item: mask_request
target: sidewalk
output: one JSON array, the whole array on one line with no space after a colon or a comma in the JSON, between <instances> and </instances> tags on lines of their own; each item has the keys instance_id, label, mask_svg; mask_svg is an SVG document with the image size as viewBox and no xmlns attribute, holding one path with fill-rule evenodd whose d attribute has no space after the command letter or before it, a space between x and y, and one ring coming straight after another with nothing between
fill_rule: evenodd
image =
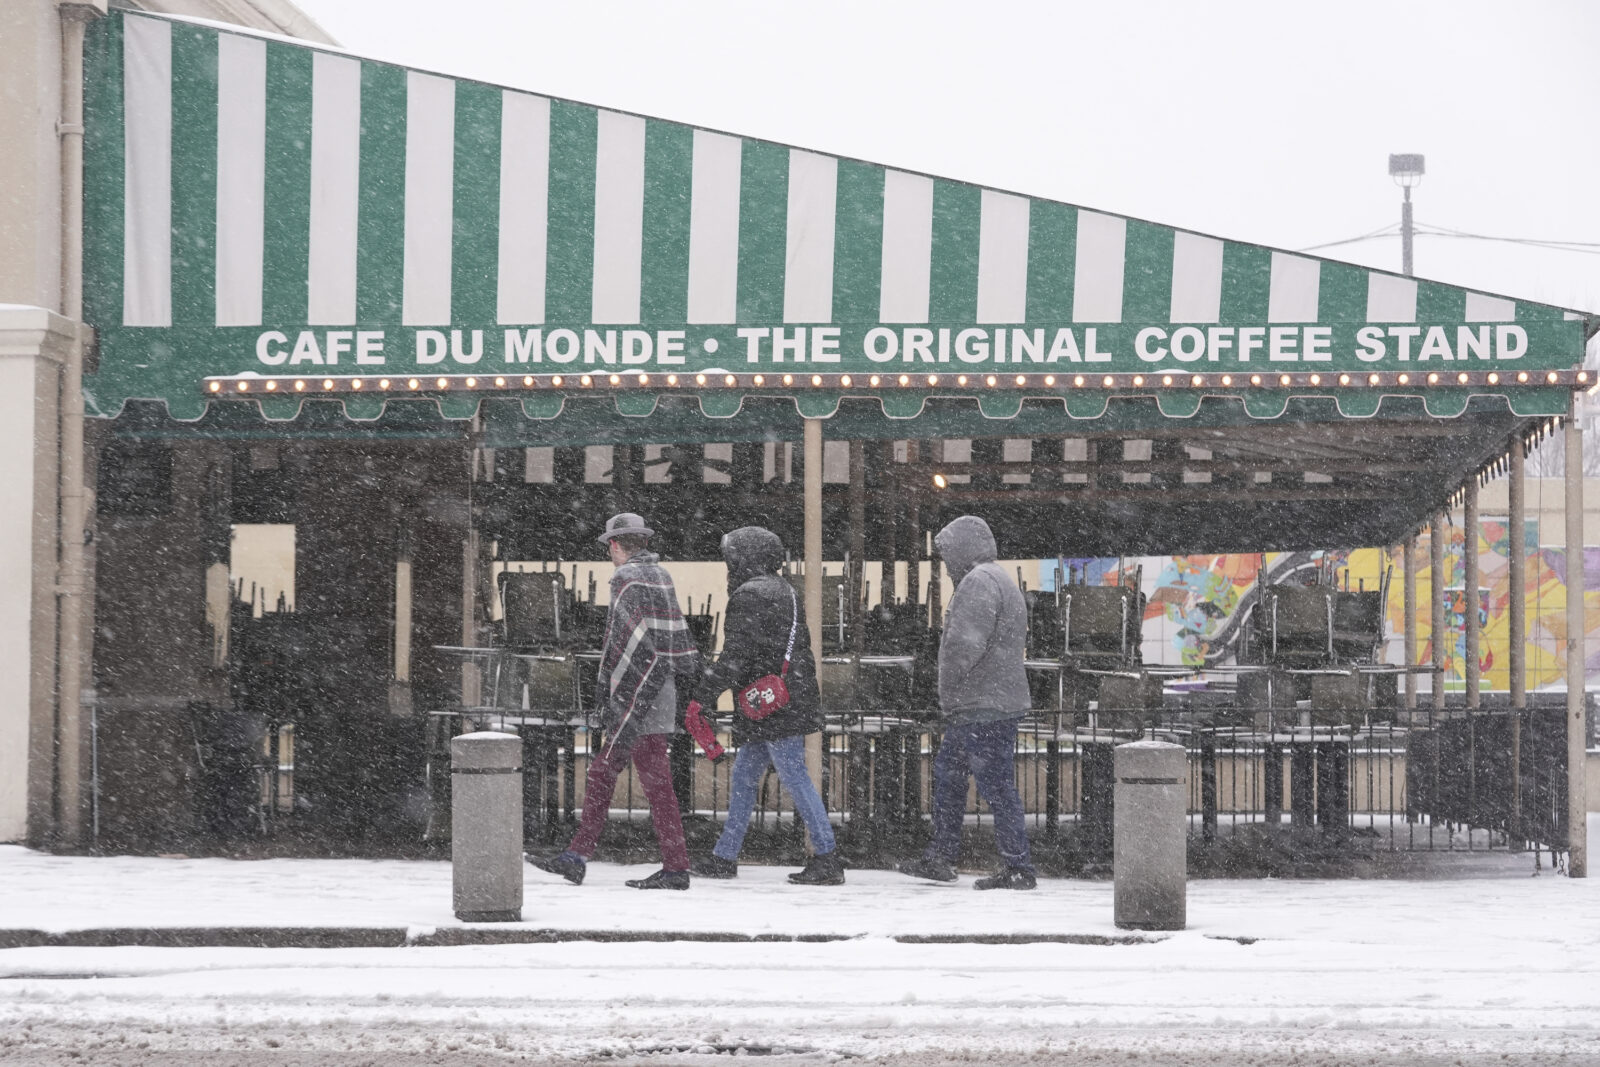
<instances>
[{"instance_id":1,"label":"sidewalk","mask_svg":"<svg viewBox=\"0 0 1600 1067\"><path fill-rule=\"evenodd\" d=\"M396 1063L603 1060L616 1063L714 1063L714 1055L787 1052L808 1063L864 1056L904 1066L967 1061L1102 1064L1138 1059L1193 1064L1600 1064L1600 877L1575 880L1534 868L1532 855L1436 857L1427 880L1191 880L1186 931L1129 935L1112 924L1113 884L1045 879L1034 893L974 893L969 875L953 886L917 882L889 872L850 871L845 887L790 887L785 868L744 867L734 882L697 882L689 892L638 892L621 883L650 869L594 863L580 888L528 868L523 924L465 925L451 916L449 864L437 862L56 857L0 846L0 945L0 1007L0 1061L70 1063L83 1050L117 1054L88 1062L145 1063L257 1062ZM1600 817L1590 816L1591 851L1600 840Z\"/></svg>"},{"instance_id":2,"label":"sidewalk","mask_svg":"<svg viewBox=\"0 0 1600 1067\"><path fill-rule=\"evenodd\" d=\"M451 912L451 865L438 861L282 859L255 860L58 856L0 844L0 949L33 944L324 947L599 940L832 940L874 936L916 941L1142 943L1168 937L1120 930L1114 926L1112 882L1043 879L1034 893L975 893L968 875L952 886L915 881L892 872L851 870L844 887L797 887L786 883L787 867L741 866L739 879L723 882L696 879L690 892L639 892L622 884L654 868L592 863L584 886L574 886L526 865L523 923L463 924ZM1477 936L1556 945L1582 930L1600 931L1600 877L1570 880L1528 854L1438 854L1417 857L1410 867L1426 876L1401 880L1190 880L1187 936L1251 941L1268 939L1409 940L1441 906L1470 919ZM1600 844L1600 816L1591 816L1590 836Z\"/></svg>"}]
</instances>

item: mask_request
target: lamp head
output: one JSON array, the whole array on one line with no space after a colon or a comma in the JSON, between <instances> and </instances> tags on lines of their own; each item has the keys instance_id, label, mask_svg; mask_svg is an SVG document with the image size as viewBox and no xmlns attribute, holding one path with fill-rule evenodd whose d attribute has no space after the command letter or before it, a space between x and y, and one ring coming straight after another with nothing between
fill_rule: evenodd
<instances>
[{"instance_id":1,"label":"lamp head","mask_svg":"<svg viewBox=\"0 0 1600 1067\"><path fill-rule=\"evenodd\" d=\"M1390 154L1389 159L1389 174L1397 184L1405 188L1412 188L1419 184L1425 172L1424 159L1423 154Z\"/></svg>"}]
</instances>

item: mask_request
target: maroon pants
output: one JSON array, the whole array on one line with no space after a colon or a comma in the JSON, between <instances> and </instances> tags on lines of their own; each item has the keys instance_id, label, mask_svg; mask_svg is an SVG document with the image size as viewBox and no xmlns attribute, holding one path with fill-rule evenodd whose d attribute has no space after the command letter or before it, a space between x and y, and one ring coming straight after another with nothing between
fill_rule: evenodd
<instances>
[{"instance_id":1,"label":"maroon pants","mask_svg":"<svg viewBox=\"0 0 1600 1067\"><path fill-rule=\"evenodd\" d=\"M588 771L579 829L568 849L586 859L591 858L605 825L618 777L631 759L648 800L664 868L670 871L687 871L689 863L678 803L672 785L668 756L669 735L660 734L641 736L629 751L609 747L593 754Z\"/></svg>"}]
</instances>

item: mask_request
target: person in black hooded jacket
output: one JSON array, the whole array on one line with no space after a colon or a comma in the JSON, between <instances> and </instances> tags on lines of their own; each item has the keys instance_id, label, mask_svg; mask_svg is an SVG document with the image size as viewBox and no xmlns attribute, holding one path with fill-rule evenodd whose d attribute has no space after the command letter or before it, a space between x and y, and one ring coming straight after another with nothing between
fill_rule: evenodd
<instances>
[{"instance_id":1,"label":"person in black hooded jacket","mask_svg":"<svg viewBox=\"0 0 1600 1067\"><path fill-rule=\"evenodd\" d=\"M705 671L689 710L694 715L714 706L723 690L738 692L764 675L782 675L789 694L788 704L759 721L735 710L731 734L738 751L732 769L727 823L711 855L692 864L691 872L699 877L736 878L737 861L754 807L759 784L768 767L773 767L810 833L814 853L804 870L788 876L792 883L830 885L844 883L843 869L825 808L805 766L805 737L823 728L820 695L808 629L793 586L778 573L784 558L782 541L768 529L750 526L725 534L720 545L728 571L729 598L723 651Z\"/></svg>"}]
</instances>

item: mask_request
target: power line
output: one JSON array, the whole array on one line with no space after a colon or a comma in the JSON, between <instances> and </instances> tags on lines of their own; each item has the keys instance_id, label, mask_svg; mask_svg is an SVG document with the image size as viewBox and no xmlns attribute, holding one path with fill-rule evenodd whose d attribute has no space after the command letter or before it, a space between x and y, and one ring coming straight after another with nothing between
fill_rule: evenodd
<instances>
[{"instance_id":1,"label":"power line","mask_svg":"<svg viewBox=\"0 0 1600 1067\"><path fill-rule=\"evenodd\" d=\"M1333 241L1297 249L1297 251L1307 252L1365 241L1383 237L1399 236L1398 224L1391 223L1358 236Z\"/></svg>"},{"instance_id":2,"label":"power line","mask_svg":"<svg viewBox=\"0 0 1600 1067\"><path fill-rule=\"evenodd\" d=\"M1525 243L1553 246L1569 246L1583 248L1600 248L1600 242L1587 242L1556 239L1515 238L1477 234L1442 226L1435 225L1434 229L1442 234L1486 240Z\"/></svg>"},{"instance_id":3,"label":"power line","mask_svg":"<svg viewBox=\"0 0 1600 1067\"><path fill-rule=\"evenodd\" d=\"M1424 236L1487 241L1582 254L1600 255L1600 242L1568 241L1510 237L1478 234L1437 226L1425 228L1420 223L1413 231L1415 236ZM1379 239L1393 238L1400 235L1397 223L1364 234L1339 240L1303 247L1296 251L1308 252Z\"/></svg>"}]
</instances>

